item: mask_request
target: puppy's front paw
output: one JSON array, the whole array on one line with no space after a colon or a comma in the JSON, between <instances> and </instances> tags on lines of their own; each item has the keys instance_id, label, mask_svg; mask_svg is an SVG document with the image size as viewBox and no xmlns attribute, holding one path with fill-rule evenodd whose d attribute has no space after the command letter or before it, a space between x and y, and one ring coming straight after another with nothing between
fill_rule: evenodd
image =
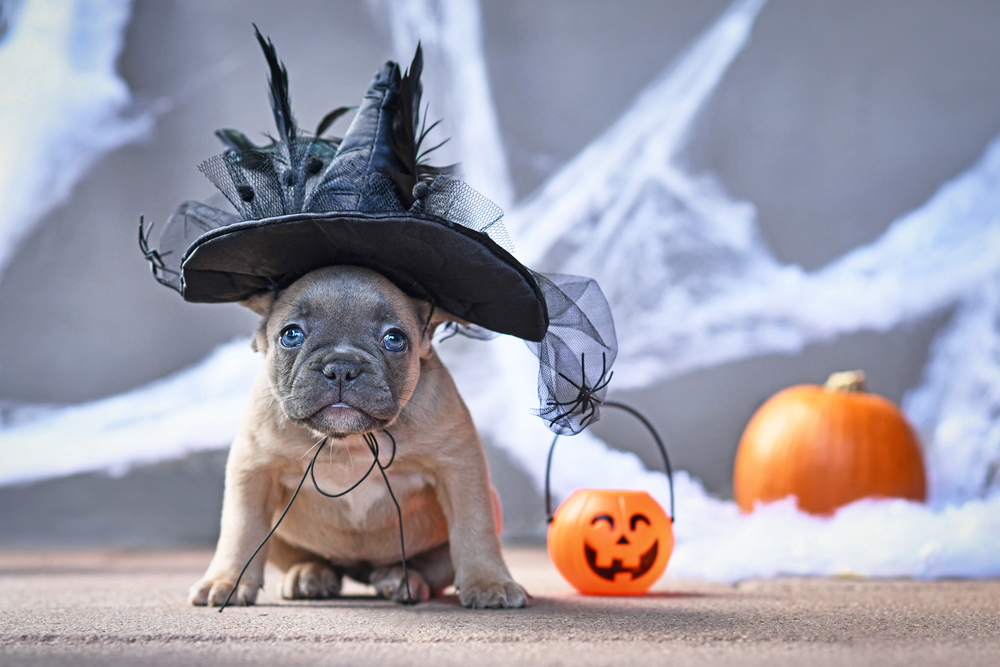
<instances>
[{"instance_id":1,"label":"puppy's front paw","mask_svg":"<svg viewBox=\"0 0 1000 667\"><path fill-rule=\"evenodd\" d=\"M459 591L459 599L462 605L469 608L478 609L519 608L527 606L530 597L523 588L512 580L504 582L475 584L461 587Z\"/></svg>"},{"instance_id":2,"label":"puppy's front paw","mask_svg":"<svg viewBox=\"0 0 1000 667\"><path fill-rule=\"evenodd\" d=\"M307 561L292 565L283 577L281 589L283 599L327 599L339 597L341 589L341 579L333 569L326 563L315 561Z\"/></svg>"},{"instance_id":3,"label":"puppy's front paw","mask_svg":"<svg viewBox=\"0 0 1000 667\"><path fill-rule=\"evenodd\" d=\"M413 602L425 602L431 597L431 588L420 572L411 567L407 569L409 584L409 594L411 598L407 598L407 586L403 574L402 565L377 569L371 574L370 581L380 596L400 603Z\"/></svg>"},{"instance_id":4,"label":"puppy's front paw","mask_svg":"<svg viewBox=\"0 0 1000 667\"><path fill-rule=\"evenodd\" d=\"M193 585L189 588L188 603L198 606L221 606L226 600L235 585L235 578L207 576ZM260 587L259 583L243 581L228 603L232 605L246 606L254 604Z\"/></svg>"}]
</instances>

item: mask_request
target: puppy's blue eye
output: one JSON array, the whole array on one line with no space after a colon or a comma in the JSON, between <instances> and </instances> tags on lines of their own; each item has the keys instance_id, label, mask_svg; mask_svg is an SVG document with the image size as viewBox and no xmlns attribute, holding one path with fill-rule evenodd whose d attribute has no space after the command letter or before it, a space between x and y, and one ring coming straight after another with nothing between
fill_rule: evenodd
<instances>
[{"instance_id":1,"label":"puppy's blue eye","mask_svg":"<svg viewBox=\"0 0 1000 667\"><path fill-rule=\"evenodd\" d=\"M302 345L304 338L304 332L298 325L292 325L283 330L280 337L280 344L286 348L294 348Z\"/></svg>"},{"instance_id":2,"label":"puppy's blue eye","mask_svg":"<svg viewBox=\"0 0 1000 667\"><path fill-rule=\"evenodd\" d=\"M406 339L399 331L391 331L386 333L382 340L383 347L388 350L394 352L402 352L406 347Z\"/></svg>"}]
</instances>

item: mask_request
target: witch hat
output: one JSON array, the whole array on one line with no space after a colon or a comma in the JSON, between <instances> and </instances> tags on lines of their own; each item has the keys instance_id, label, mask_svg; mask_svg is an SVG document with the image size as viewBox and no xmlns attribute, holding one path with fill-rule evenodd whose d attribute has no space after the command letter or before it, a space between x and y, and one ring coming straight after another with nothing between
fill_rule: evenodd
<instances>
[{"instance_id":1,"label":"witch hat","mask_svg":"<svg viewBox=\"0 0 1000 667\"><path fill-rule=\"evenodd\" d=\"M324 138L324 131L346 108L328 113L312 135L300 131L291 112L287 71L278 59L272 42L256 32L270 69L270 98L279 135L268 146L257 146L235 129L216 132L228 149L199 167L236 209L235 214L198 202L184 201L167 222L156 250L149 247L149 232L140 227L140 244L157 280L192 302L239 302L265 290L281 290L312 270L333 265L363 266L383 274L408 295L425 300L475 326L525 339L539 357L539 414L557 434L575 434L597 418L617 348L611 311L595 280L573 276L538 274L516 261L498 207L464 183L423 162L421 146L431 128L420 126L422 52L419 46L407 72L390 60L377 72L343 139Z\"/></svg>"}]
</instances>

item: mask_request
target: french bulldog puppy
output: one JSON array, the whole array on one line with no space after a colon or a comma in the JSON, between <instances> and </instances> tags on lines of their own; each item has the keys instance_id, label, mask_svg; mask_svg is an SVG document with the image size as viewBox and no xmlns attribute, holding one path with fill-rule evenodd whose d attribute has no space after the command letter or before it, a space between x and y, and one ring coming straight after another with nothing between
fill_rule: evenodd
<instances>
[{"instance_id":1,"label":"french bulldog puppy","mask_svg":"<svg viewBox=\"0 0 1000 667\"><path fill-rule=\"evenodd\" d=\"M314 270L281 292L258 295L242 303L264 317L252 344L267 359L255 383L228 459L219 543L206 575L191 587L188 600L195 605L221 605L234 587L240 571L285 508L321 441L328 439L314 466L315 478L325 493L338 493L355 483L370 467L374 458L361 434L371 433L377 438L382 466L392 459L393 449L387 430L396 441L395 456L386 472L402 513L410 592L414 600L424 601L454 583L463 606L475 608L524 607L528 594L512 579L501 556L498 534L499 503L491 486L483 447L466 407L431 344L434 326L456 318L409 297L379 273L359 267L338 266ZM265 556L284 573L281 589L284 598L336 598L344 575L372 584L383 597L406 602L397 512L378 467L355 489L339 499L323 497L308 478L276 532L248 568L230 604L252 605L263 582Z\"/></svg>"}]
</instances>

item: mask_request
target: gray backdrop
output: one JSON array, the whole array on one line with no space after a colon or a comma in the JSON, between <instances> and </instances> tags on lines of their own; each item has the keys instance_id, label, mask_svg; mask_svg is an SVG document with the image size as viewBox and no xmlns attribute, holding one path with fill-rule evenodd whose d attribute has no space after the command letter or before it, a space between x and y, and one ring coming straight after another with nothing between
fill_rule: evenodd
<instances>
[{"instance_id":1,"label":"gray backdrop","mask_svg":"<svg viewBox=\"0 0 1000 667\"><path fill-rule=\"evenodd\" d=\"M289 69L296 117L308 128L332 107L357 103L377 65L394 55L387 25L362 2L200 2L196 0L137 0L119 66L140 107L163 108L150 140L110 153L78 184L69 202L45 218L23 244L0 284L0 401L59 403L86 401L128 390L197 361L218 344L249 333L255 318L235 305L192 305L153 282L135 244L139 214L163 222L179 201L210 196L214 188L194 167L220 150L211 133L220 126L253 132L270 129L263 62L249 25L255 21L273 39ZM984 0L770 0L755 24L750 45L736 60L700 118L686 156L692 170L714 172L732 196L755 203L762 233L778 259L813 269L878 236L894 218L921 205L943 182L969 167L1000 129L1000 3ZM590 0L482 2L485 47L491 86L519 200L616 120L646 84L729 4L719 0L640 0L612 3ZM806 348L799 356L769 355L692 373L647 390L615 395L648 413L667 438L677 465L702 478L710 490L728 497L733 456L743 425L762 400L791 383L820 382L833 370L867 368L871 389L896 401L919 381L931 339L950 317L945 311L924 322L881 334L863 332ZM195 544L211 542L217 529L223 455L210 453L134 471L121 480L93 474L0 490L0 544ZM536 538L543 529L540 500L523 473L491 447L491 469L505 504L506 538ZM658 464L641 432L623 418L607 417L595 430L618 447L635 448L651 466Z\"/></svg>"}]
</instances>

